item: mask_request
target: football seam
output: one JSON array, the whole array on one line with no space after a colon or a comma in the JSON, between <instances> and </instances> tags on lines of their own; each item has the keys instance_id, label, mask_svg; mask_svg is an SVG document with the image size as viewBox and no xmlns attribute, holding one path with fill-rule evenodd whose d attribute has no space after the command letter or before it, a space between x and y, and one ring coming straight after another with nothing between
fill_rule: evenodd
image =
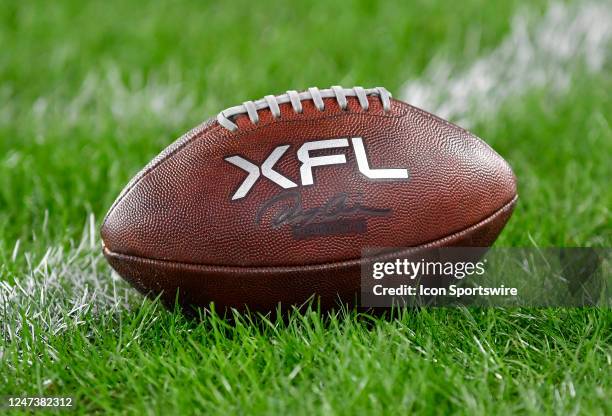
<instances>
[{"instance_id":1,"label":"football seam","mask_svg":"<svg viewBox=\"0 0 612 416\"><path fill-rule=\"evenodd\" d=\"M405 103L398 100L393 99L391 100L398 104L402 104L403 111L397 114L390 114L386 113L380 114L374 114L368 110L360 111L355 111L341 110L334 114L311 117L307 119L293 119L289 120L285 119L272 119L266 123L260 122L254 125L249 129L243 129L237 133L234 133L232 137L234 139L242 137L242 136L253 132L261 128L274 124L283 124L296 122L328 120L330 119L342 117L349 114L356 115L361 115L372 118L401 118L405 116L410 108L406 108Z\"/></svg>"},{"instance_id":2,"label":"football seam","mask_svg":"<svg viewBox=\"0 0 612 416\"><path fill-rule=\"evenodd\" d=\"M285 272L294 270L298 271L317 270L323 268L334 268L352 266L367 261L371 261L408 254L412 252L436 246L449 240L462 237L464 235L492 221L499 215L512 208L518 199L518 194L515 194L512 199L490 215L470 226L446 236L423 244L388 253L383 253L373 257L352 259L326 263L318 263L303 265L267 266L243 266L215 265L196 263L192 263L144 257L127 254L111 251L103 244L103 252L105 256L128 259L148 263L155 263L181 267L193 268L199 270L219 271L258 272L263 273L279 271Z\"/></svg>"}]
</instances>

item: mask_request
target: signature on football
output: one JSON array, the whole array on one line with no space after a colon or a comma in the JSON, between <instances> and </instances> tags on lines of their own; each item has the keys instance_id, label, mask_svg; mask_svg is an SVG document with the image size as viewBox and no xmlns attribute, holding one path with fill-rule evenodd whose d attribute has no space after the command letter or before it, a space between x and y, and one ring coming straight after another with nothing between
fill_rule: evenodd
<instances>
[{"instance_id":1,"label":"signature on football","mask_svg":"<svg viewBox=\"0 0 612 416\"><path fill-rule=\"evenodd\" d=\"M385 208L377 208L365 206L358 202L351 201L349 195L345 193L339 193L333 196L323 205L310 208L304 208L302 201L302 195L298 192L293 191L283 193L271 198L263 204L256 214L256 219L257 223L261 223L264 217L271 212L271 226L275 229L285 225L297 225L302 226L307 225L316 221L328 221L350 215L352 216L361 214L369 216L386 216L391 213L391 209Z\"/></svg>"}]
</instances>

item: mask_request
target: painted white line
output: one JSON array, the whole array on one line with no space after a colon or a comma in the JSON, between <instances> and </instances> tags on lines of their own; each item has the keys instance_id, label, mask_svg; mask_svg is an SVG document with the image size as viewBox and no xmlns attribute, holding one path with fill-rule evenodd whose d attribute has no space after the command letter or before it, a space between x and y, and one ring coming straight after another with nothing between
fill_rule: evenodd
<instances>
[{"instance_id":1,"label":"painted white line","mask_svg":"<svg viewBox=\"0 0 612 416\"><path fill-rule=\"evenodd\" d=\"M8 264L0 270L2 277L0 281L0 336L9 341L20 337L23 330L41 325L44 334L58 334L70 326L84 324L86 315L90 312L100 315L111 315L128 308L140 299L137 294L125 281L115 277L109 278L108 267L97 242L97 229L93 215L87 220L80 243L67 250L59 246L49 248L42 257L36 259L29 253L20 252L16 243L11 261L15 264L18 274L12 278L9 271L14 265Z\"/></svg>"},{"instance_id":2,"label":"painted white line","mask_svg":"<svg viewBox=\"0 0 612 416\"><path fill-rule=\"evenodd\" d=\"M465 69L460 70L452 63L440 57L434 58L421 77L407 82L401 92L402 99L416 106L465 126L481 118L494 114L508 98L520 96L534 89L545 89L563 92L571 86L573 74L582 69L592 73L601 72L612 51L610 45L612 38L612 2L590 2L571 5L552 3L542 19L535 19L525 10L514 17L509 35L493 51L482 57Z\"/></svg>"}]
</instances>

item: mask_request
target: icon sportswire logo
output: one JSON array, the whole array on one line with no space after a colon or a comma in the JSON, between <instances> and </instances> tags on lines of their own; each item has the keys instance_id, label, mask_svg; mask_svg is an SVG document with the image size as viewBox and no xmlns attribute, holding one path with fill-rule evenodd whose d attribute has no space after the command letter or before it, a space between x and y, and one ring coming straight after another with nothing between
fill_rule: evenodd
<instances>
[{"instance_id":1,"label":"icon sportswire logo","mask_svg":"<svg viewBox=\"0 0 612 416\"><path fill-rule=\"evenodd\" d=\"M300 162L300 181L302 186L314 185L313 168L330 165L339 165L347 163L346 155L342 154L313 156L309 152L318 150L340 148L345 148L352 145L359 171L369 179L386 179L407 180L409 175L407 169L399 168L371 168L367 156L362 137L352 137L349 144L349 138L339 138L306 142L300 146L297 152L297 157ZM260 166L238 155L225 158L226 161L247 172L248 175L233 195L231 200L237 200L245 197L262 175L284 189L297 188L298 184L274 170L274 166L287 151L291 145L282 145L275 148L268 156Z\"/></svg>"}]
</instances>

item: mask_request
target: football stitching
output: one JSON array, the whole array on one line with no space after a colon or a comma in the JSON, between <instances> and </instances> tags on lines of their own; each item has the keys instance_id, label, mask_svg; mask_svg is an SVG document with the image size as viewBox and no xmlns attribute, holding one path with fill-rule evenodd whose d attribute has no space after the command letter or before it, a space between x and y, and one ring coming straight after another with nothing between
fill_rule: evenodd
<instances>
[{"instance_id":1,"label":"football stitching","mask_svg":"<svg viewBox=\"0 0 612 416\"><path fill-rule=\"evenodd\" d=\"M392 95L383 87L379 87L371 88L366 90L361 87L355 87L346 89L338 86L333 86L329 89L318 90L315 86L299 93L292 90L276 96L272 95L268 95L261 99L254 101L247 101L240 105L228 108L218 113L216 118L219 124L228 130L234 132L238 129L238 125L233 121L236 116L247 114L252 124L257 125L259 122L258 110L269 110L275 120L281 117L281 113L278 106L282 104L290 103L295 113L302 113L302 101L312 101L316 108L322 112L325 108L325 104L324 99L334 98L342 110L346 110L347 104L347 97L357 97L357 98L362 109L367 111L369 107L367 96L377 96L381 102L385 113L391 111L390 99Z\"/></svg>"},{"instance_id":2,"label":"football stitching","mask_svg":"<svg viewBox=\"0 0 612 416\"><path fill-rule=\"evenodd\" d=\"M330 120L332 119L350 115L361 115L372 118L384 118L388 119L395 118L403 118L407 113L408 108L405 107L402 112L395 114L385 113L387 114L376 114L365 112L344 111L329 115L323 115L319 117L313 117L290 119L273 119L265 123L261 122L248 129L241 129L238 133L232 132L232 138L238 139L259 129L275 124L283 123L284 124L299 122L311 122L325 120ZM405 104L396 100L392 100L397 103Z\"/></svg>"}]
</instances>

